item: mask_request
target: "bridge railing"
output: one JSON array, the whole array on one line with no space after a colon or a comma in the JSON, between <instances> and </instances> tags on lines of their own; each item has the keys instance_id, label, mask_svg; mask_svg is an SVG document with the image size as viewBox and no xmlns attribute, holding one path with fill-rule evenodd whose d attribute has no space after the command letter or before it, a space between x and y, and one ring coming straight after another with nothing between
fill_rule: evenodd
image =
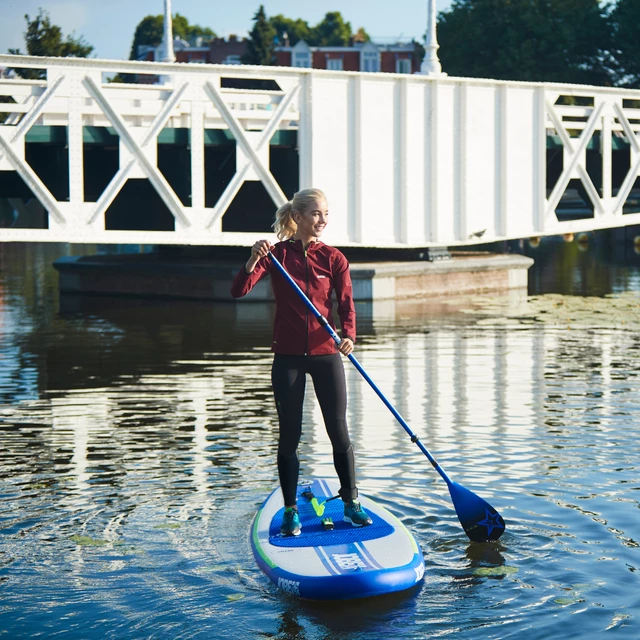
<instances>
[{"instance_id":1,"label":"bridge railing","mask_svg":"<svg viewBox=\"0 0 640 640\"><path fill-rule=\"evenodd\" d=\"M336 245L384 247L461 246L506 239L547 235L640 223L640 92L599 87L392 74L338 72L296 68L174 64L7 56L0 56L0 67L44 70L43 79L0 78L0 215L0 239L114 243L158 243L224 245L247 244L258 234L268 234L273 212L297 188L317 186L326 191L333 216L326 239ZM90 128L108 129L117 138L117 165L96 197L87 197L86 136ZM113 205L130 180L148 180L160 203L137 221L139 206L131 205L131 223L113 222ZM64 127L65 141L56 161L65 165L62 179L47 174L33 157L29 144L38 129ZM183 176L168 178L158 165L159 142L168 129L187 130L188 161ZM212 133L223 133L233 146L234 171L221 175L204 152ZM271 150L276 135L294 132L289 147L296 155L296 174L285 182ZM268 199L254 202L243 193L247 184L261 184ZM107 81L116 74L132 82ZM187 181L182 193L175 183ZM155 213L166 222L154 223Z\"/></svg>"}]
</instances>

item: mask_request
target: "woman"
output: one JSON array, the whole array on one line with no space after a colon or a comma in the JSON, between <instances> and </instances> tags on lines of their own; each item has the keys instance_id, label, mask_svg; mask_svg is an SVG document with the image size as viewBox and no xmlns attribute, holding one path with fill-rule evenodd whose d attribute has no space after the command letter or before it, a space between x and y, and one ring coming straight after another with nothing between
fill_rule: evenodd
<instances>
[{"instance_id":1,"label":"woman","mask_svg":"<svg viewBox=\"0 0 640 640\"><path fill-rule=\"evenodd\" d=\"M334 465L340 482L339 495L344 503L344 520L355 526L368 525L372 522L357 500L354 455L346 423L346 386L341 354L348 356L354 349L356 324L349 265L344 255L338 250L323 243L319 239L328 223L328 206L323 192L317 189L306 189L295 194L293 199L278 209L273 227L280 241L275 246L266 240L259 240L252 246L250 258L234 278L231 289L232 297L244 297L265 275L270 274L276 303L272 349L274 356L272 368L272 383L279 419L278 470L285 508L281 529L282 535L299 535L301 530L296 501L299 466L297 450L301 435L304 392L307 372L311 376L333 450ZM283 276L273 265L269 256L270 251L278 259L320 312L333 326L331 293L335 289L342 334L339 348Z\"/></svg>"}]
</instances>

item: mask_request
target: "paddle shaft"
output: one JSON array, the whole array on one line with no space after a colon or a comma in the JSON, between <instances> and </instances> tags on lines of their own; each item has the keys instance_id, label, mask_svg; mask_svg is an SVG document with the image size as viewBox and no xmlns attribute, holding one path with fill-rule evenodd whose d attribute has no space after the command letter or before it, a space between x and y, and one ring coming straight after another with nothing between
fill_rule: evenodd
<instances>
[{"instance_id":1,"label":"paddle shaft","mask_svg":"<svg viewBox=\"0 0 640 640\"><path fill-rule=\"evenodd\" d=\"M367 373L352 352L347 356L352 363L391 412L410 437L412 442L416 444L418 447L428 459L432 465L445 481L450 488L453 482L403 418L393 405L386 397ZM285 278L293 287L309 309L315 316L319 322L328 332L337 345L340 345L341 339L323 315L319 311L274 255L270 253L271 260Z\"/></svg>"}]
</instances>

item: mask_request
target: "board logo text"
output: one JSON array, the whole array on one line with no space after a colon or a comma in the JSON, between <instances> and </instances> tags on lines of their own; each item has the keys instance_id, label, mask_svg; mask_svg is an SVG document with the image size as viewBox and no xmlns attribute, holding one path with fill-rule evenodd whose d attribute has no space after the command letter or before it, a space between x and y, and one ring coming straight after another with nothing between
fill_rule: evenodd
<instances>
[{"instance_id":1,"label":"board logo text","mask_svg":"<svg viewBox=\"0 0 640 640\"><path fill-rule=\"evenodd\" d=\"M349 553L345 554L332 554L332 558L341 570L347 570L366 569L367 565L357 553Z\"/></svg>"},{"instance_id":2,"label":"board logo text","mask_svg":"<svg viewBox=\"0 0 640 640\"><path fill-rule=\"evenodd\" d=\"M278 578L278 588L288 593L295 595L300 595L299 588L301 582L286 579L282 578Z\"/></svg>"}]
</instances>

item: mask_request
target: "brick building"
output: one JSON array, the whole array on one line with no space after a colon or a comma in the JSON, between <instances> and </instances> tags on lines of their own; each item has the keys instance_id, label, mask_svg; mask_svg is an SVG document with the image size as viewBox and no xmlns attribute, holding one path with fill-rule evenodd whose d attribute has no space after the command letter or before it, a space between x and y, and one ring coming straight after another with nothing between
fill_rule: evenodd
<instances>
[{"instance_id":1,"label":"brick building","mask_svg":"<svg viewBox=\"0 0 640 640\"><path fill-rule=\"evenodd\" d=\"M209 57L208 62L212 64L241 64L241 57L246 53L247 45L247 39L239 38L235 35L229 35L228 39L220 38L215 38L209 42Z\"/></svg>"},{"instance_id":2,"label":"brick building","mask_svg":"<svg viewBox=\"0 0 640 640\"><path fill-rule=\"evenodd\" d=\"M294 46L279 46L275 48L276 65L334 70L398 73L414 73L420 70L422 50L415 42L390 44L386 45L370 42L356 42L349 46L327 47L314 47L301 40ZM239 38L235 35L230 35L228 39L214 38L203 44L200 38L192 44L178 38L174 39L173 46L177 63L240 64L247 47L247 39ZM163 45L157 47L143 46L139 47L139 59L153 61L162 57Z\"/></svg>"},{"instance_id":3,"label":"brick building","mask_svg":"<svg viewBox=\"0 0 640 640\"><path fill-rule=\"evenodd\" d=\"M246 49L247 39L239 38L235 35L230 35L228 39L220 38L214 38L204 43L201 37L191 43L176 37L173 41L173 46L176 62L185 63L234 64L241 64L240 60ZM155 47L143 45L138 48L138 60L152 61L162 59L164 44Z\"/></svg>"},{"instance_id":4,"label":"brick building","mask_svg":"<svg viewBox=\"0 0 640 640\"><path fill-rule=\"evenodd\" d=\"M374 43L370 41L362 43L357 42L350 46L334 47L310 47L305 41L301 40L294 46L281 46L274 48L278 66L287 66L334 70L396 73L414 73L420 71L421 59L421 52L416 42L391 44L387 45Z\"/></svg>"}]
</instances>

